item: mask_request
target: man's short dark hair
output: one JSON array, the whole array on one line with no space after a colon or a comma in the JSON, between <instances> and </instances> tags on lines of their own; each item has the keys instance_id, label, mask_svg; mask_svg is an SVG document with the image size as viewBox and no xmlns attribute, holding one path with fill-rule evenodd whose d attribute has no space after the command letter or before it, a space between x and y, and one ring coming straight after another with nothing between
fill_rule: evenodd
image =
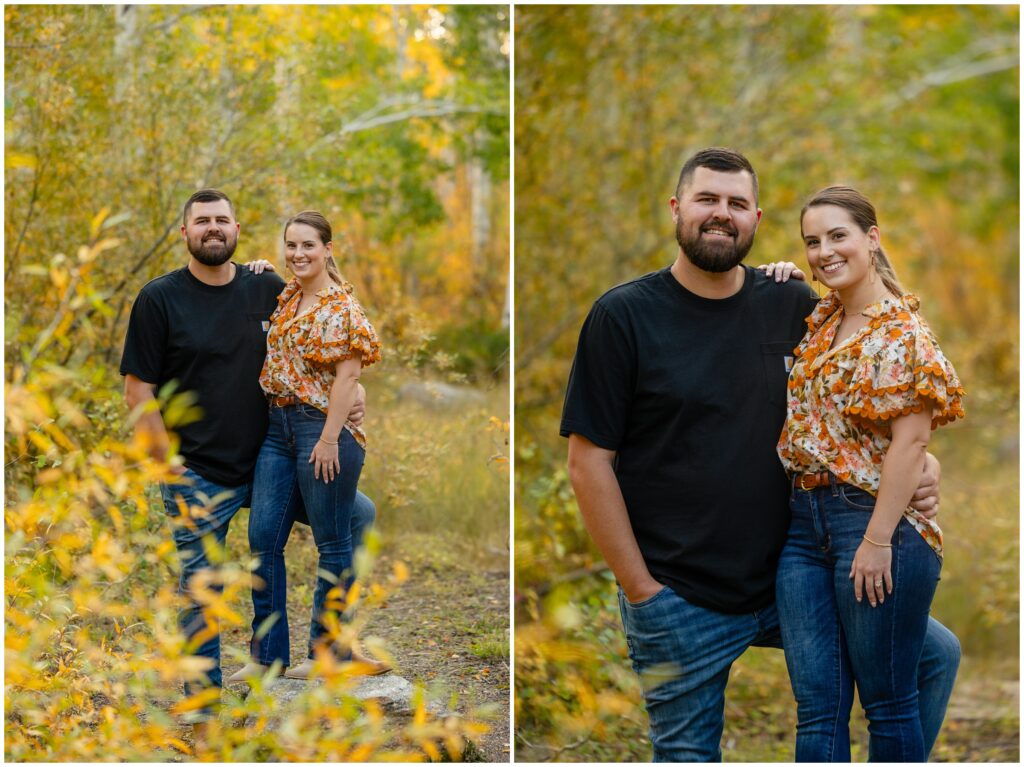
<instances>
[{"instance_id":1,"label":"man's short dark hair","mask_svg":"<svg viewBox=\"0 0 1024 767\"><path fill-rule=\"evenodd\" d=\"M675 197L680 197L685 184L690 181L698 167L705 167L715 171L724 172L737 172L744 171L749 172L752 178L755 207L758 203L759 192L757 174L748 159L737 151L728 148L718 147L711 147L698 152L685 162L682 168L676 188Z\"/></svg>"},{"instance_id":2,"label":"man's short dark hair","mask_svg":"<svg viewBox=\"0 0 1024 767\"><path fill-rule=\"evenodd\" d=\"M197 202L214 202L220 200L224 200L228 204L232 217L234 217L234 210L231 202L227 195L218 190L210 188L204 188L193 193L184 206L182 222L183 226L187 226L189 214L193 204Z\"/></svg>"}]
</instances>

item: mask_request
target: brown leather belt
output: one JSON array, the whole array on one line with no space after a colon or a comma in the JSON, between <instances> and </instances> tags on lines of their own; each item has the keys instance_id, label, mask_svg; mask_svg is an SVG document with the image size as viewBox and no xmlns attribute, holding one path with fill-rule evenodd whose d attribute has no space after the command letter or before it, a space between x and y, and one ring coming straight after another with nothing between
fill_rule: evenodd
<instances>
[{"instance_id":1,"label":"brown leather belt","mask_svg":"<svg viewBox=\"0 0 1024 767\"><path fill-rule=\"evenodd\" d=\"M831 481L831 473L825 470L824 472L795 475L793 478L793 487L807 491L818 487L830 485Z\"/></svg>"},{"instance_id":2,"label":"brown leather belt","mask_svg":"<svg viewBox=\"0 0 1024 767\"><path fill-rule=\"evenodd\" d=\"M275 395L268 395L268 400L271 407L283 407L300 404L301 401L294 395L285 395L281 396Z\"/></svg>"}]
</instances>

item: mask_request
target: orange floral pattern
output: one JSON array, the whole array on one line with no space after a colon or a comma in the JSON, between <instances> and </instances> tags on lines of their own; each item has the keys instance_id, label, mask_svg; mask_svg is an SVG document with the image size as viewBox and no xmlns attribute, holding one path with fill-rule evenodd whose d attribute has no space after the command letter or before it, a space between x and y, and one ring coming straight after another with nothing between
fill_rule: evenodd
<instances>
[{"instance_id":1,"label":"orange floral pattern","mask_svg":"<svg viewBox=\"0 0 1024 767\"><path fill-rule=\"evenodd\" d=\"M932 411L932 429L964 416L962 398L964 391L954 369L941 351L933 333L919 312L919 300L910 294L872 304L863 313L870 319L864 327L830 349L845 310L835 290L822 299L808 319L808 331L795 352L796 357L788 385L787 420L777 447L784 466L792 474L830 471L840 480L877 496L883 459L892 441L891 419L928 408ZM942 532L936 523L908 507L904 515L941 558L942 554Z\"/></svg>"},{"instance_id":2,"label":"orange floral pattern","mask_svg":"<svg viewBox=\"0 0 1024 767\"><path fill-rule=\"evenodd\" d=\"M260 379L261 386L267 394L280 396L295 395L303 402L327 412L331 386L335 383L335 363L360 355L364 368L381 359L381 347L376 334L355 297L352 285L344 281L340 286L333 283L316 294L318 300L309 310L296 315L303 293L297 280L291 280L278 297L278 307L271 316L267 342L267 355ZM346 421L345 426L361 446L366 447L366 438L363 430Z\"/></svg>"}]
</instances>

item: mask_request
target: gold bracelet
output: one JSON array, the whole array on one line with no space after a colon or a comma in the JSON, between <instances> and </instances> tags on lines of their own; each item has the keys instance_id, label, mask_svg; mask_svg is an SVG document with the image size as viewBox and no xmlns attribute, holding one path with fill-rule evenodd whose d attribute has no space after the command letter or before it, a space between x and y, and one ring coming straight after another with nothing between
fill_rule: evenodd
<instances>
[{"instance_id":1,"label":"gold bracelet","mask_svg":"<svg viewBox=\"0 0 1024 767\"><path fill-rule=\"evenodd\" d=\"M862 538L869 543L878 547L887 548L893 548L891 543L886 544L877 542L872 540L865 534Z\"/></svg>"},{"instance_id":2,"label":"gold bracelet","mask_svg":"<svg viewBox=\"0 0 1024 767\"><path fill-rule=\"evenodd\" d=\"M339 442L330 442L322 438L319 438L319 441L332 446L335 446L339 444Z\"/></svg>"}]
</instances>

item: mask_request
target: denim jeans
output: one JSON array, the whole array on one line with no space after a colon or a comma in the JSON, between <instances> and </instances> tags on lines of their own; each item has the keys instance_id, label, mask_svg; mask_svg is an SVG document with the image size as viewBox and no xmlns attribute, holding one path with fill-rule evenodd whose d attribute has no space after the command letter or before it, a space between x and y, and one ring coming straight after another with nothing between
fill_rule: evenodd
<instances>
[{"instance_id":1,"label":"denim jeans","mask_svg":"<svg viewBox=\"0 0 1024 767\"><path fill-rule=\"evenodd\" d=\"M777 601L787 663L798 708L796 761L850 761L849 718L855 682L867 719L870 736L869 760L892 762L924 762L931 744L926 741L919 703L918 669L928 631L930 607L942 564L932 549L904 517L891 537L893 592L872 608L866 597L858 603L849 574L854 556L861 544L875 503L873 496L853 486L832 481L831 485L806 491L795 489L791 497L792 521L777 573Z\"/></svg>"},{"instance_id":2,"label":"denim jeans","mask_svg":"<svg viewBox=\"0 0 1024 767\"><path fill-rule=\"evenodd\" d=\"M374 502L364 494L357 490L353 506L351 526L351 545L353 554L362 547L367 531L373 527L376 516L376 510Z\"/></svg>"},{"instance_id":3,"label":"denim jeans","mask_svg":"<svg viewBox=\"0 0 1024 767\"><path fill-rule=\"evenodd\" d=\"M363 545L365 534L374 524L376 516L376 510L374 502L360 491L357 490L353 507L351 528L353 553ZM300 497L295 522L309 526L309 521Z\"/></svg>"},{"instance_id":4,"label":"denim jeans","mask_svg":"<svg viewBox=\"0 0 1024 767\"><path fill-rule=\"evenodd\" d=\"M352 517L357 485L365 453L348 430L342 429L338 437L340 471L330 483L315 478L309 457L322 431L327 416L312 406L301 404L271 408L268 433L257 459L253 487L253 500L248 529L250 550L260 560L254 573L262 582L262 587L253 587L253 637L250 648L253 659L267 666L279 659L286 667L291 662L287 614L287 590L284 551L301 500L307 514L319 555L307 654L313 658L314 649L327 631L322 619L327 608L328 592L338 585L343 596L352 585ZM339 649L341 659L349 657L350 649Z\"/></svg>"},{"instance_id":5,"label":"denim jeans","mask_svg":"<svg viewBox=\"0 0 1024 767\"><path fill-rule=\"evenodd\" d=\"M776 605L748 614L726 614L691 604L667 587L647 600L631 605L619 591L619 605L634 670L640 675L650 724L650 734L655 762L721 761L720 741L724 725L725 691L732 663L750 646L783 647ZM960 656L959 644L953 634L931 618L919 669L920 711L928 751L937 736L954 683Z\"/></svg>"},{"instance_id":6,"label":"denim jeans","mask_svg":"<svg viewBox=\"0 0 1024 767\"><path fill-rule=\"evenodd\" d=\"M212 543L222 550L230 522L240 507L249 504L250 484L227 488L209 481L188 468L179 482L161 485L161 492L167 515L172 520L173 536L181 565L178 592L191 596L190 581L203 570L217 569L209 562L207 546ZM201 683L185 682L185 695L190 696L210 686L220 687L222 682L220 663L220 633L215 631L210 635L201 605L192 598L192 604L179 614L179 624L192 654L211 659L214 665L207 673L207 679ZM182 516L179 502L189 511ZM213 583L213 589L220 591L219 584Z\"/></svg>"},{"instance_id":7,"label":"denim jeans","mask_svg":"<svg viewBox=\"0 0 1024 767\"><path fill-rule=\"evenodd\" d=\"M353 554L362 546L366 533L374 524L376 516L376 507L372 500L360 491L357 490L353 507L351 529ZM309 526L309 521L300 497L296 514L296 522Z\"/></svg>"},{"instance_id":8,"label":"denim jeans","mask_svg":"<svg viewBox=\"0 0 1024 767\"><path fill-rule=\"evenodd\" d=\"M619 590L619 604L631 660L643 687L655 762L704 762L721 761L720 743L724 724L725 691L732 663L750 646L781 647L781 638L774 604L753 614L726 614L691 604L667 586L648 599L633 605Z\"/></svg>"}]
</instances>

